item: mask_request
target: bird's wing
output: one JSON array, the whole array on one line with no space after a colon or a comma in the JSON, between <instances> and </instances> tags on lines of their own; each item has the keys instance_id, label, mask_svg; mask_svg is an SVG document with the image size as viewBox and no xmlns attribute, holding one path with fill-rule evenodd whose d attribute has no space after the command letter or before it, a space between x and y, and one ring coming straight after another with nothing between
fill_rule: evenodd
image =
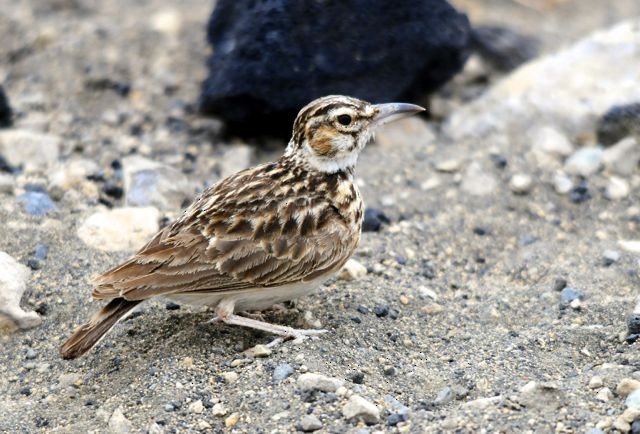
<instances>
[{"instance_id":1,"label":"bird's wing","mask_svg":"<svg viewBox=\"0 0 640 434\"><path fill-rule=\"evenodd\" d=\"M218 189L204 195L188 209L180 220L161 231L131 259L98 277L95 281L93 296L100 299L122 297L128 300L143 300L154 296L174 293L202 291L212 292L276 286L296 282L309 280L341 267L355 249L359 236L343 219L338 210L328 201L321 198L293 196L287 199L268 193L257 202L245 207L250 201L241 201L242 194L224 197Z\"/></svg>"}]
</instances>

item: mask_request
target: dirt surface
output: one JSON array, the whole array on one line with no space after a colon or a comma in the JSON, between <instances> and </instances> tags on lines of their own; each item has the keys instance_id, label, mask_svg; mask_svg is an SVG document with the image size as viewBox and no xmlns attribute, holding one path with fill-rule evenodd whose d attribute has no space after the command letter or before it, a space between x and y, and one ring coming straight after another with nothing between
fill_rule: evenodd
<instances>
[{"instance_id":1,"label":"dirt surface","mask_svg":"<svg viewBox=\"0 0 640 434\"><path fill-rule=\"evenodd\" d=\"M104 252L87 247L76 234L79 225L100 206L100 194L65 193L56 201L57 211L41 218L27 215L15 198L28 184L48 185L47 172L15 175L15 193L0 193L0 249L26 265L38 244L48 245L48 256L31 275L22 304L44 316L41 327L0 336L0 432L294 432L305 415L313 414L322 422L321 432L585 432L603 420L612 421L624 411L624 399L616 393L603 402L589 383L597 375L612 392L623 377L640 378L638 344L626 344L626 314L632 310L640 281L637 255L621 251L617 240L639 238L638 191L619 201L606 200L596 187L590 199L578 204L555 192L541 167L527 167L519 146L500 148L506 167L493 163L490 175L498 182L488 195L472 196L463 189L465 168L473 161L497 161L492 145L450 143L439 136L439 124L413 118L384 130L360 158L358 176L367 205L382 210L392 221L379 232L365 232L355 259L369 269L367 275L354 281L333 280L317 294L299 301L289 313L266 313L270 321L307 327L320 325L331 333L300 345L285 344L266 357L250 358L242 351L271 340L267 334L207 323L213 313L155 300L114 329L94 351L78 361L62 361L57 354L60 343L100 305L90 300L89 278L126 258L130 252ZM180 169L201 188L235 167L227 158L241 145L219 137L219 122L200 118L194 111L207 53L204 30L211 2L183 1L167 9L167 2L0 1L0 78L17 114L17 126L48 132L63 138L62 162L79 156L95 161L109 178L113 161L135 152ZM525 2L459 0L453 3L468 8L474 22L501 22L542 37L545 51L640 11L637 2L619 0L600 12L601 1ZM378 405L381 419L372 425L345 419L343 408L353 392ZM305 371L345 380L344 387L330 392L303 392L297 380ZM508 181L516 168L525 169L538 180L527 194L513 194ZM557 279L582 292L584 299L572 307L561 300ZM272 158L280 152L277 143L268 143L250 162ZM620 250L620 259L605 267L603 252ZM457 161L461 167L435 169L448 158ZM163 217L175 218L177 210L161 212ZM544 11L530 5L550 3ZM280 372L292 373L277 381Z\"/></svg>"}]
</instances>

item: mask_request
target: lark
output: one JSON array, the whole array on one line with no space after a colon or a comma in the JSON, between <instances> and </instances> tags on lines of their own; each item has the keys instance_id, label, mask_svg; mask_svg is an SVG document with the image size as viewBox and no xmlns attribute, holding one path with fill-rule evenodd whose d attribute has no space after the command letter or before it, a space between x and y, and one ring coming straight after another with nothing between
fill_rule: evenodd
<instances>
[{"instance_id":1,"label":"lark","mask_svg":"<svg viewBox=\"0 0 640 434\"><path fill-rule=\"evenodd\" d=\"M371 139L375 129L384 123L423 111L423 107L402 103L373 104L348 96L328 96L313 101L300 111L294 123L292 137L284 153L277 161L257 166L231 175L204 191L175 222L161 230L139 251L128 260L94 279L93 298L109 301L70 337L61 348L61 355L68 360L86 354L119 321L145 300L162 295L180 303L214 308L217 321L268 332L278 336L272 345L287 339L299 340L325 332L325 330L301 329L270 323L235 313L263 310L273 305L309 294L339 270L351 256L360 240L364 204L354 178L354 171L359 154Z\"/></svg>"}]
</instances>

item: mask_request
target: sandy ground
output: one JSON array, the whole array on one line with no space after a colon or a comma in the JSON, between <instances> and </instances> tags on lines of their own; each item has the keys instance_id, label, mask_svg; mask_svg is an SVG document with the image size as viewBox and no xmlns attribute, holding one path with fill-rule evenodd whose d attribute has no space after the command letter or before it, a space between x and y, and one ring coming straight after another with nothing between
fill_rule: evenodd
<instances>
[{"instance_id":1,"label":"sandy ground","mask_svg":"<svg viewBox=\"0 0 640 434\"><path fill-rule=\"evenodd\" d=\"M119 408L134 432L293 432L306 413L320 418L323 432L564 432L584 432L603 419L621 414L625 405L618 395L602 403L588 384L593 376L600 376L610 389L640 369L638 347L621 341L640 281L637 259L626 253L613 265L603 266L603 251L616 248L615 240L638 237L638 224L627 212L640 198L635 190L627 199L612 203L599 195L576 205L541 181L526 195L514 195L507 186L512 165L518 166L522 148L506 151L507 168L494 167L492 175L500 181L491 195L473 197L461 190L461 173L439 173L434 166L447 158L490 159L491 149L441 141L438 125L416 118L384 130L361 157L358 173L367 205L382 209L392 222L379 232L365 232L355 258L370 270L366 277L353 281L334 280L286 314L268 313L269 320L306 327L319 323L331 333L298 346L286 344L264 358L247 359L244 350L269 341L271 337L252 331L206 323L212 313L185 307L169 311L164 301L148 302L140 312L117 327L91 355L76 361L61 361L56 350L72 329L98 306L89 298L89 278L128 257L128 252L108 253L87 248L76 235L77 226L98 206L95 202L64 197L57 213L39 219L27 216L10 195L0 196L0 249L26 264L37 244L49 245L49 256L30 278L24 305L41 312L44 320L39 328L0 337L0 432L106 432L119 429L112 415ZM93 3L57 0L38 2L0 0L0 74L24 125L37 125L64 138L64 156L82 155L108 170L110 162L135 148L141 153L182 168L189 166L188 178L200 184L215 181L227 163L220 156L221 138L200 132L217 126L191 112L206 73L204 29L210 2L183 1L168 9L163 1ZM617 1L602 14L599 1L565 1L543 13L523 2L458 0L454 3L468 8L475 22L515 23L542 38L546 50L639 11L633 1ZM341 410L353 392L382 408L380 422L371 426L346 420ZM302 391L295 381L305 371L345 380L345 390L311 393ZM555 286L559 278L586 295L579 310L564 305ZM132 87L126 99L113 90L97 90L91 84L107 77ZM104 112L130 112L124 124L112 125ZM293 374L284 380L274 380L274 373L290 369ZM262 151L254 160L270 159L277 151ZM213 404L224 405L227 414L214 416ZM172 129L170 118L189 126ZM187 151L198 154L196 163L184 156ZM533 380L539 385L533 390L521 389ZM570 10L576 20L564 21ZM133 126L143 134L130 135Z\"/></svg>"}]
</instances>

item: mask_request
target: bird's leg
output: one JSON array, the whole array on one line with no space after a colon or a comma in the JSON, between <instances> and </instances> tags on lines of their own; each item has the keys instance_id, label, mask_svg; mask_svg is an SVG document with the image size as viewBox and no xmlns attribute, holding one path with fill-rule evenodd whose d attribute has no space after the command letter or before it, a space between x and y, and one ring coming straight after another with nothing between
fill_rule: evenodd
<instances>
[{"instance_id":1,"label":"bird's leg","mask_svg":"<svg viewBox=\"0 0 640 434\"><path fill-rule=\"evenodd\" d=\"M289 339L293 339L294 343L298 343L307 338L316 336L327 332L327 330L317 329L295 329L288 326L273 324L255 319L234 314L234 301L222 301L216 308L216 317L209 322L223 322L230 325L236 325L263 331L280 336L266 346L272 348Z\"/></svg>"},{"instance_id":2,"label":"bird's leg","mask_svg":"<svg viewBox=\"0 0 640 434\"><path fill-rule=\"evenodd\" d=\"M233 314L223 316L218 315L219 320L230 325L236 325L263 331L280 336L266 346L269 347L274 347L288 339L293 339L294 343L298 343L309 337L313 337L327 332L327 330L317 329L297 329L287 326L269 323Z\"/></svg>"}]
</instances>

